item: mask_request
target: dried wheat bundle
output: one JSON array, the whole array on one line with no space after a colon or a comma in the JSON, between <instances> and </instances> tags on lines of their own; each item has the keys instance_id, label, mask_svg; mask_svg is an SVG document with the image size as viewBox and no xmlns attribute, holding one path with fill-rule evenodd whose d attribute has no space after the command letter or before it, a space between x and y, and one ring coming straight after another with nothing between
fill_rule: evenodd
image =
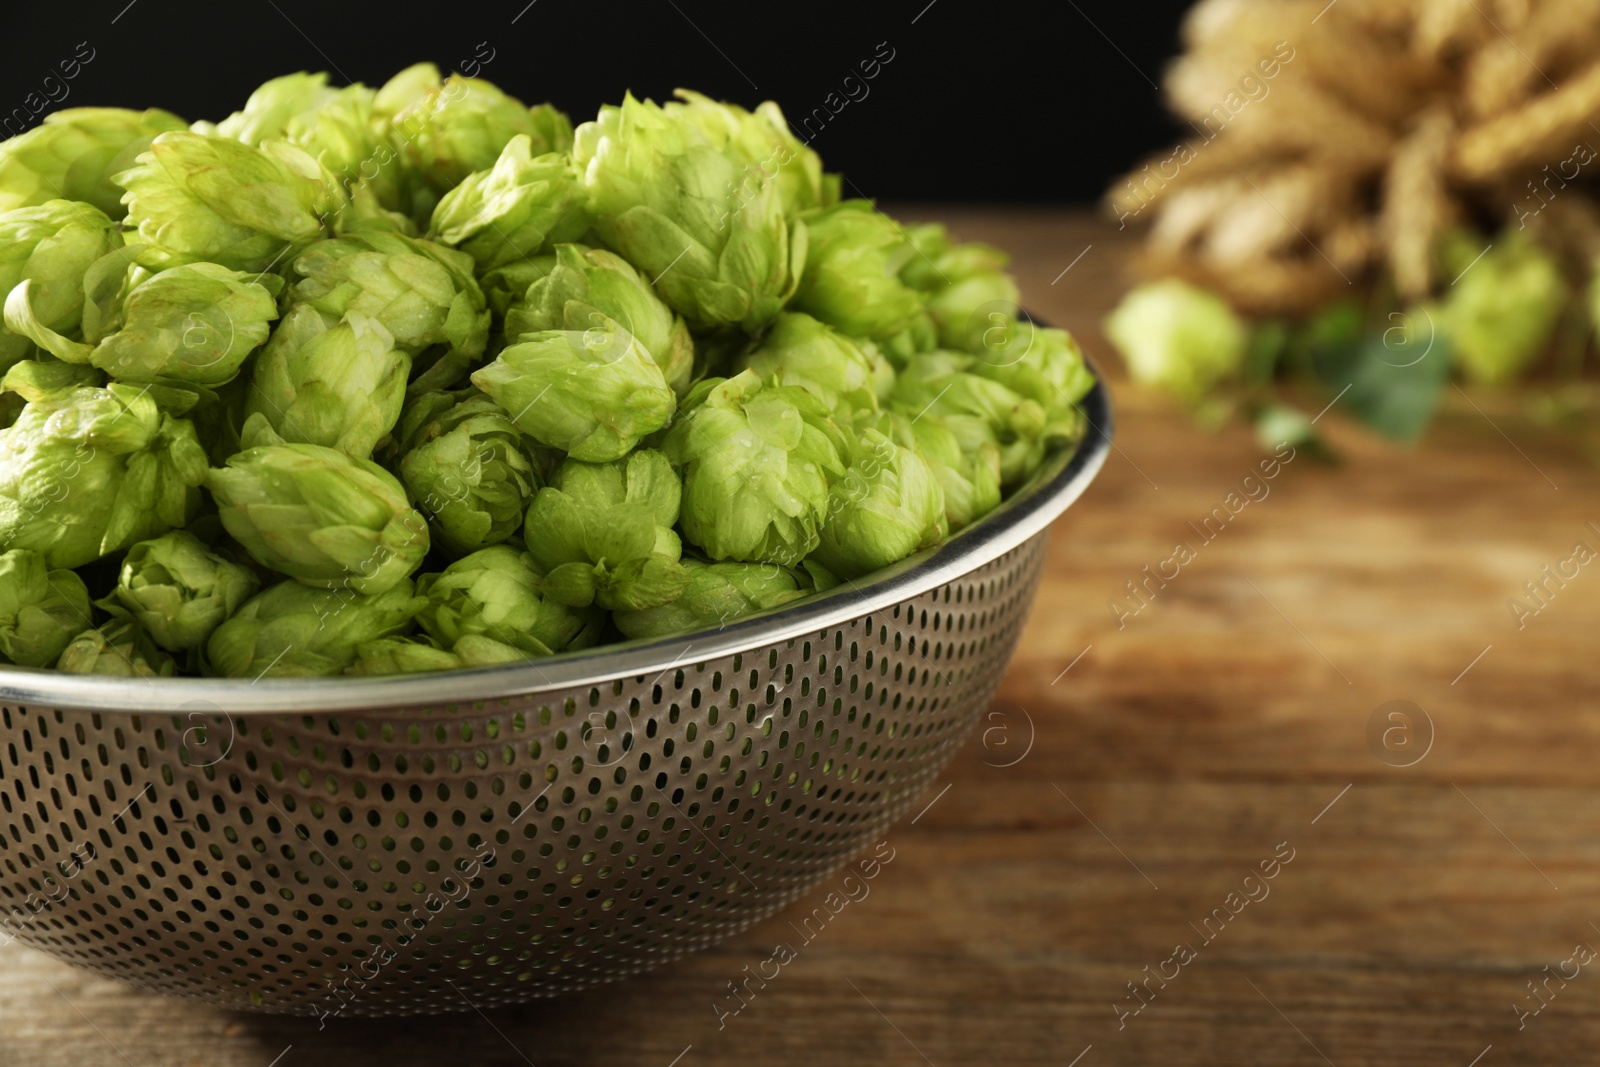
<instances>
[{"instance_id":1,"label":"dried wheat bundle","mask_svg":"<svg viewBox=\"0 0 1600 1067\"><path fill-rule=\"evenodd\" d=\"M1195 132L1126 176L1108 192L1108 205L1124 223L1151 223L1142 262L1154 273L1177 275L1219 291L1244 310L1267 313L1308 310L1380 272L1409 300L1423 297L1443 285L1433 251L1442 232L1465 222L1486 230L1527 227L1578 271L1587 271L1600 249L1600 0L1333 0L1201 0L1184 24L1185 53L1171 66L1166 79L1170 106Z\"/></svg>"}]
</instances>

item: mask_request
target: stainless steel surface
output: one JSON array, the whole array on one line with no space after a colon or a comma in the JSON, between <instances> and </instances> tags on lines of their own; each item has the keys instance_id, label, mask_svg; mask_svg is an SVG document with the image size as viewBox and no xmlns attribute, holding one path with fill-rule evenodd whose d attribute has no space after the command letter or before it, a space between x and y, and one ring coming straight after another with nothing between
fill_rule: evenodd
<instances>
[{"instance_id":1,"label":"stainless steel surface","mask_svg":"<svg viewBox=\"0 0 1600 1067\"><path fill-rule=\"evenodd\" d=\"M302 1014L413 1015L511 1003L615 980L712 944L781 908L872 843L940 771L986 705L1021 633L1043 559L1048 525L1086 488L1110 449L1110 415L1102 385L1083 402L1093 429L1073 454L1060 456L999 510L941 547L863 583L705 633L554 658L529 666L397 679L318 681L163 680L144 684L7 668L0 671L0 928L48 954L147 988L233 1007Z\"/></svg>"}]
</instances>

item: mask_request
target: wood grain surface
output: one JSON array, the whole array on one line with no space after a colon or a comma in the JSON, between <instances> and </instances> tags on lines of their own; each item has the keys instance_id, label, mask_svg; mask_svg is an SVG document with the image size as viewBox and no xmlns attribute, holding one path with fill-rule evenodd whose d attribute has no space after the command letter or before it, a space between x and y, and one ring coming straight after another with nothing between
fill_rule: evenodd
<instances>
[{"instance_id":1,"label":"wood grain surface","mask_svg":"<svg viewBox=\"0 0 1600 1067\"><path fill-rule=\"evenodd\" d=\"M1333 411L1320 422L1346 458L1337 468L1297 455L1209 542L1192 530L1256 469L1262 453L1243 428L1211 435L1113 373L1119 446L1098 482L1056 527L1048 576L997 704L917 815L888 834L896 856L876 881L733 1016L715 1010L828 889L716 949L625 984L521 1009L382 1023L247 1018L144 995L14 946L0 948L0 1067L267 1067L497 1065L927 1064L931 1065L1290 1064L1571 1064L1600 1062L1600 963L1577 962L1600 944L1600 709L1596 706L1600 563L1581 567L1520 630L1506 602L1583 542L1600 551L1600 471L1567 440L1528 422L1517 398L1454 391L1424 445L1407 451L1371 439ZM950 218L956 233L1010 249L1030 307L1074 331L1109 364L1097 324L1124 287L1125 235L1078 213L919 210L907 215ZM1188 541L1195 554L1138 614L1119 619L1109 604ZM1378 709L1396 699L1415 703L1409 727Z\"/></svg>"}]
</instances>

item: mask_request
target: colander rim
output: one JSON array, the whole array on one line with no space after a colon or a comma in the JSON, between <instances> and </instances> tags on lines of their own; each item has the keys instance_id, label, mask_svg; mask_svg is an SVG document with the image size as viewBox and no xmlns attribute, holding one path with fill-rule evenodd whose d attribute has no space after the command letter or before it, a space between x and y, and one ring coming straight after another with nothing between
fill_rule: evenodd
<instances>
[{"instance_id":1,"label":"colander rim","mask_svg":"<svg viewBox=\"0 0 1600 1067\"><path fill-rule=\"evenodd\" d=\"M850 583L710 630L618 643L518 664L432 673L362 678L259 679L189 678L135 679L66 674L46 669L0 666L0 705L112 713L262 715L389 710L502 701L626 679L659 678L671 671L737 653L747 653L808 636L876 612L928 592L990 563L1046 529L1082 494L1104 464L1111 447L1113 419L1104 378L1090 362L1096 383L1079 404L1089 428L1075 448L1053 454L1031 480L992 512L939 545L877 572L869 581Z\"/></svg>"}]
</instances>

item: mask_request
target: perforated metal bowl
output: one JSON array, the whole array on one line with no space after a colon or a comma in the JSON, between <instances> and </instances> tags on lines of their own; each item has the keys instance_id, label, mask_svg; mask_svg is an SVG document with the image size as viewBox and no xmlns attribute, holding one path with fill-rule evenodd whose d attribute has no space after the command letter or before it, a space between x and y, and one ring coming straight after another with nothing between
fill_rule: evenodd
<instances>
[{"instance_id":1,"label":"perforated metal bowl","mask_svg":"<svg viewBox=\"0 0 1600 1067\"><path fill-rule=\"evenodd\" d=\"M783 907L872 843L939 773L990 699L1026 618L1044 555L1048 525L1087 487L1110 447L1110 414L1100 385L1083 402L1093 428L1076 451L1056 458L999 510L940 547L860 583L710 632L609 648L501 669L369 680L115 680L0 668L0 934L109 977L222 1006L297 1014L405 1015L508 1004L616 980L710 945Z\"/></svg>"}]
</instances>

